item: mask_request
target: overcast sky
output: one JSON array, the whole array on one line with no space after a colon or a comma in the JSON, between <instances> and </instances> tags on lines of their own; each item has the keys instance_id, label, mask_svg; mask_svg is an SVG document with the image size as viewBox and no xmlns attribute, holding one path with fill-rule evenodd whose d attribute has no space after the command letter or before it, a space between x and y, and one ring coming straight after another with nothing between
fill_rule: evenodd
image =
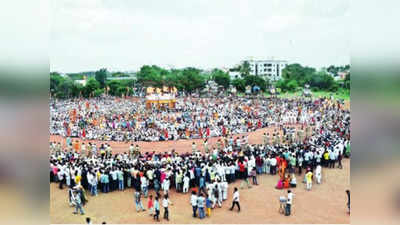
<instances>
[{"instance_id":1,"label":"overcast sky","mask_svg":"<svg viewBox=\"0 0 400 225\"><path fill-rule=\"evenodd\" d=\"M273 57L277 59L286 59L291 63L295 62L319 68L333 64L338 65L350 63L349 0L253 0L249 1L221 0L83 0L53 0L52 4L50 48L50 59L51 71L72 72L95 70L105 67L111 70L138 70L143 64L152 64L179 68L193 66L205 69L217 67L229 67L247 58L266 59Z\"/></svg>"}]
</instances>

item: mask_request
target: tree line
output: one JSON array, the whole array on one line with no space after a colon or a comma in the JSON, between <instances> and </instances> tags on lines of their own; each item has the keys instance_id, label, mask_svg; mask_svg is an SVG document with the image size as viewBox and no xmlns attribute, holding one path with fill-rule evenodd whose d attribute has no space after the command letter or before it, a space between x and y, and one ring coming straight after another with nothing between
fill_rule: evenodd
<instances>
[{"instance_id":1,"label":"tree line","mask_svg":"<svg viewBox=\"0 0 400 225\"><path fill-rule=\"evenodd\" d=\"M350 73L348 73L345 80L338 82L334 80L328 72L332 73L331 71L337 72L351 69L348 65L339 67L332 66L327 70L322 70L318 71L314 68L295 64L288 65L282 72L282 79L276 82L273 82L260 76L251 75L248 62L244 62L243 64L230 70L239 72L241 76L232 79L228 72L218 69L207 71L192 67L180 69L167 69L154 65L144 65L136 74L135 79L113 80L106 79L109 77L129 77L129 74L122 72L109 73L105 68L94 72L87 72L86 86L84 86L74 81L77 79L83 79L84 75L75 74L63 76L56 72L50 73L50 92L52 96L59 98L84 97L96 97L104 93L115 96L132 95L134 88L151 86L155 87L170 86L174 86L180 91L184 91L187 93L192 93L205 88L208 81L212 80L227 90L231 84L240 92L244 92L247 86L257 86L264 92L270 85L274 85L283 92L294 92L308 83L313 90L320 90L336 92L340 89L350 89Z\"/></svg>"}]
</instances>

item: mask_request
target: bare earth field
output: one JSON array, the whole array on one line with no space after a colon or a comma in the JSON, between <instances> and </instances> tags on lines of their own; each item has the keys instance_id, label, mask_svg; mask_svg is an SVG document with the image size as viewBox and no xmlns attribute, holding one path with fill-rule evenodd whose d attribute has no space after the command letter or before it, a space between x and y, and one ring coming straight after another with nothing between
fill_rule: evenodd
<instances>
[{"instance_id":1,"label":"bare earth field","mask_svg":"<svg viewBox=\"0 0 400 225\"><path fill-rule=\"evenodd\" d=\"M297 178L299 187L292 189L295 195L292 210L292 215L287 217L279 213L279 196L287 194L287 190L276 190L274 187L279 176L264 175L258 176L259 185L251 188L240 190L241 212L227 210L231 205L233 186L239 186L239 182L230 185L229 190L228 200L224 202L222 208L217 208L212 211L211 217L202 220L192 217L192 209L189 203L190 194L175 193L171 190L170 199L173 204L170 208L170 222L162 219L159 223L224 223L237 224L286 223L350 224L350 217L346 212L346 198L345 190L350 188L350 160L346 158L343 162L343 169L322 169L323 179L321 185L314 184L312 191L305 191L305 184L301 183L303 176ZM154 222L147 212L136 213L134 202L133 189L105 194L100 193L96 198L88 195L89 201L85 207L86 216L73 215L73 208L69 207L67 199L67 189L59 190L57 184L50 184L50 223L55 224L69 224L84 223L87 216L92 218L93 223L100 223L105 221L109 224L127 224L142 223L146 224ZM191 142L196 141L198 148L202 148L202 140L187 140L158 142L137 142L143 151L169 151L173 149L179 152L191 151ZM261 143L263 132L272 132L274 128L264 128L248 134L250 143ZM110 142L114 153L127 151L129 144ZM51 136L49 141L64 141L61 137ZM209 144L214 144L218 138L211 138ZM147 207L147 199L143 199L143 204ZM161 209L160 218L163 214L163 209Z\"/></svg>"}]
</instances>

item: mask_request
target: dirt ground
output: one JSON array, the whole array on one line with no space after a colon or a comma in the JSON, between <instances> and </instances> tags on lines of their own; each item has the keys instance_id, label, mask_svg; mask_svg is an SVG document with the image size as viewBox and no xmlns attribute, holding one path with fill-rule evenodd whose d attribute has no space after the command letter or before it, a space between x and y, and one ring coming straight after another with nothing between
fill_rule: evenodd
<instances>
[{"instance_id":1,"label":"dirt ground","mask_svg":"<svg viewBox=\"0 0 400 225\"><path fill-rule=\"evenodd\" d=\"M212 211L211 217L202 220L192 217L192 210L189 202L190 194L186 194L171 192L170 199L173 204L170 208L170 221L162 220L158 223L193 223L257 224L280 223L285 224L289 223L350 224L350 217L346 212L346 198L345 190L350 188L350 160L346 158L343 162L343 169L332 169L322 168L323 180L321 185L314 184L312 191L305 191L305 184L301 183L303 176L297 176L298 187L293 189L294 199L291 217L286 217L279 213L279 196L286 195L286 190L276 190L274 187L279 176L263 175L258 176L259 185L248 189L240 190L240 202L242 209L240 213L236 211L232 212L228 210L231 205L233 187L239 186L239 182L229 185L229 191L228 200L224 202L222 208L217 208ZM67 189L59 190L56 184L50 184L50 222L54 224L73 224L85 223L85 217L91 217L94 224L105 221L109 224L131 224L140 223L148 224L154 222L147 212L136 213L134 202L133 189L106 194L100 194L96 197L89 196L89 203L85 206L86 216L73 215L73 208L69 207L67 200ZM179 152L191 151L191 142L195 141L198 147L202 150L202 140L185 140L160 142L137 142L143 151L169 151L173 149ZM263 132L271 132L276 128L264 128L248 134L250 143L261 143ZM129 143L110 142L114 153L127 151ZM51 136L49 141L64 141L61 137ZM211 138L209 144L215 143L218 138ZM147 199L143 199L143 205L147 206ZM161 209L161 219L164 211Z\"/></svg>"}]
</instances>

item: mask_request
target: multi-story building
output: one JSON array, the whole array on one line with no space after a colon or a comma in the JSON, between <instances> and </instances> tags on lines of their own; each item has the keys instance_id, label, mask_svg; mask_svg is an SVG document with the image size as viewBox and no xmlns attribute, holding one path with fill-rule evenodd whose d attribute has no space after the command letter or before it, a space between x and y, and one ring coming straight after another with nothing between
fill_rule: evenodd
<instances>
[{"instance_id":1,"label":"multi-story building","mask_svg":"<svg viewBox=\"0 0 400 225\"><path fill-rule=\"evenodd\" d=\"M282 70L288 65L288 61L284 60L244 60L247 61L250 65L250 73L251 75L262 76L260 77L266 78L272 81L276 81L281 79L282 77Z\"/></svg>"}]
</instances>

